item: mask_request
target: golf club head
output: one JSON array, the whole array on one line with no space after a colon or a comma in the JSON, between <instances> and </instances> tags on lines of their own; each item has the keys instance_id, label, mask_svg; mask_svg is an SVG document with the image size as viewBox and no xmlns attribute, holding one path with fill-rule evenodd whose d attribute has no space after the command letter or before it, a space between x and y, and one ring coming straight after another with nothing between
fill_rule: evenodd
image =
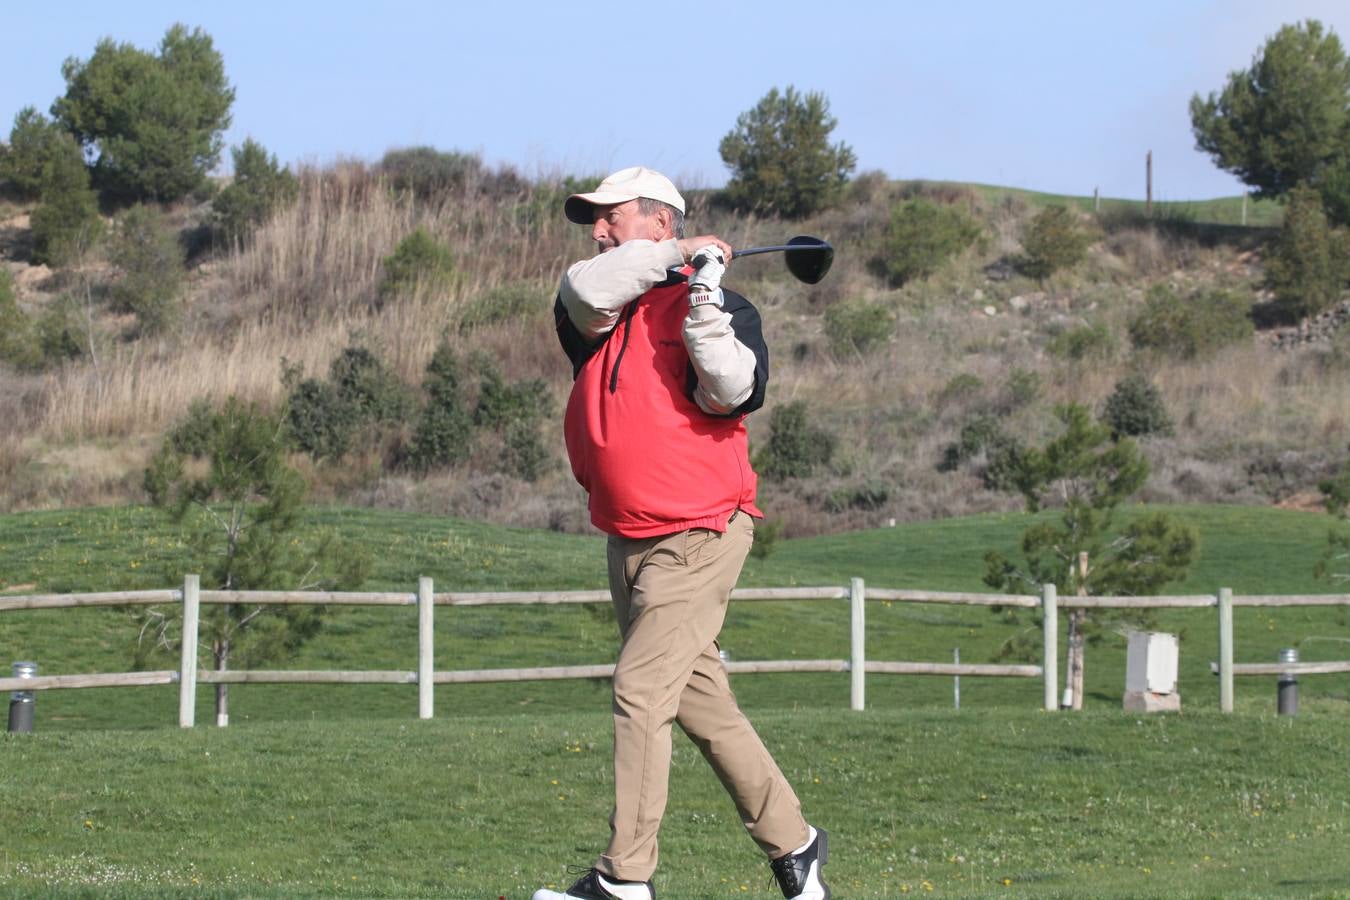
<instances>
[{"instance_id":1,"label":"golf club head","mask_svg":"<svg viewBox=\"0 0 1350 900\"><path fill-rule=\"evenodd\" d=\"M823 279L830 269L833 259L833 248L829 243L818 238L807 236L796 236L788 240L788 249L784 251L787 268L794 277L807 284L817 284Z\"/></svg>"}]
</instances>

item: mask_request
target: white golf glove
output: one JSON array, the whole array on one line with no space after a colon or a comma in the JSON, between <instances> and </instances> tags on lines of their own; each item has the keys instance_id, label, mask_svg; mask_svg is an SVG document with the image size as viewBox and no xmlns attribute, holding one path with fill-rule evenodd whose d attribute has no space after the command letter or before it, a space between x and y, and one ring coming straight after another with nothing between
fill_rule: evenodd
<instances>
[{"instance_id":1,"label":"white golf glove","mask_svg":"<svg viewBox=\"0 0 1350 900\"><path fill-rule=\"evenodd\" d=\"M713 244L702 248L696 252L691 260L692 267L696 270L692 278L690 288L691 292L706 293L717 291L720 287L720 281L726 269L726 261L722 250Z\"/></svg>"}]
</instances>

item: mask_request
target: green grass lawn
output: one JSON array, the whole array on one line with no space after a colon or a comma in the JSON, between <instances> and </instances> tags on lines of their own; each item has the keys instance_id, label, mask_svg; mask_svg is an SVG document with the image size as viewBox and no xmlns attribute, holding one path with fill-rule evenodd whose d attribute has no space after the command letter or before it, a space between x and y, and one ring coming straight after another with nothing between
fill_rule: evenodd
<instances>
[{"instance_id":1,"label":"green grass lawn","mask_svg":"<svg viewBox=\"0 0 1350 900\"><path fill-rule=\"evenodd\" d=\"M370 546L376 565L367 588L413 590L419 574L434 577L438 590L575 589L603 587L602 539L491 526L426 516L363 510L327 509L314 512L308 532L331 527ZM1030 517L1007 513L784 542L769 558L747 563L742 585L843 585L855 574L874 587L981 590L982 554L993 547L1012 554ZM174 529L150 509L120 508L0 516L0 580L10 593L165 587L181 582L181 544ZM1168 590L1180 593L1213 593L1223 585L1241 593L1316 593L1334 589L1311 576L1331 521L1327 516L1273 509L1211 506L1174 509L1201 533L1201 554L1186 582ZM435 665L442 670L609 662L615 653L615 626L604 607L438 608ZM1034 614L1011 621L986 609L880 602L868 605L868 659L949 662L956 647L964 662L993 662L1009 637L1037 635ZM0 663L32 658L45 674L127 670L136 631L124 610L103 608L0 613ZM849 657L847 601L734 603L721 640L735 660ZM415 669L416 614L408 608L335 608L325 631L277 669ZM416 687L249 685L230 689L233 722L373 717L406 720L416 713ZM1240 662L1273 661L1279 647L1298 646L1305 660L1347 658L1347 609L1341 608L1236 609L1236 659ZM169 687L52 691L39 695L38 728L48 730L163 727L177 722L177 688ZM607 682L581 681L438 687L437 716L477 715L489 710L592 709L605 705ZM1180 690L1186 707L1217 707L1217 681L1208 670L1217 653L1216 615L1210 609L1158 613L1155 626L1181 635ZM749 675L738 679L737 691L748 708L848 708L848 675ZM868 679L868 706L877 710L951 707L951 678L874 676ZM1098 709L1118 708L1124 682L1125 638L1109 629L1088 651L1085 701ZM1037 708L1043 695L1039 680L966 678L960 684L963 706ZM1259 711L1274 706L1272 679L1237 679L1237 704ZM1302 684L1303 697L1344 702L1350 692L1348 676L1315 676ZM198 721L211 722L211 687L199 688ZM177 660L165 657L155 666L175 669Z\"/></svg>"},{"instance_id":2,"label":"green grass lawn","mask_svg":"<svg viewBox=\"0 0 1350 900\"><path fill-rule=\"evenodd\" d=\"M438 687L434 721L417 721L415 686L234 686L230 728L176 729L176 687L42 692L35 734L0 738L0 896L247 897L346 896L525 898L542 883L565 884L567 864L588 864L604 845L610 797L608 683L584 681ZM964 678L961 711L953 711L950 678L872 676L865 713L848 712L848 675L734 676L735 690L799 791L810 818L831 831L835 896L1349 896L1350 775L1346 771L1350 677L1304 678L1300 716L1276 718L1274 679L1238 679L1236 714L1217 713L1215 614L1195 609L1161 614L1156 625L1181 635L1181 716L1146 717L1122 713L1124 638L1110 631L1088 653L1086 711L1079 715L1039 713L1042 689L1036 680ZM329 527L370 546L376 563L368 588L412 590L418 575L431 575L441 591L601 587L603 541L399 513L324 508L313 512L302 541ZM11 593L166 587L181 580L182 545L176 531L150 509L120 508L0 516L0 590ZM747 564L744 585L841 585L854 575L877 587L979 590L985 550L1014 551L1028 516L988 515L781 543L771 557ZM663 898L772 897L767 872L720 787L687 741L677 741L658 888ZM1332 590L1310 576L1331 520L1323 515L1242 507L1177 507L1202 536L1201 556L1179 592L1306 593ZM600 607L437 609L438 669L602 662L614 658L614 626ZM868 658L947 661L958 646L965 662L989 661L1030 619L1014 623L986 609L875 602L868 606ZM0 613L0 660L37 658L46 674L125 670L134 631L117 608ZM846 601L735 603L722 638L735 659L848 657ZM416 626L412 607L335 609L325 631L282 668L415 668ZM1305 659L1346 658L1345 608L1236 610L1237 660L1270 661L1280 646L1298 645ZM209 687L199 694L199 722L211 722Z\"/></svg>"},{"instance_id":3,"label":"green grass lawn","mask_svg":"<svg viewBox=\"0 0 1350 900\"><path fill-rule=\"evenodd\" d=\"M380 897L527 898L539 885L565 885L567 864L587 865L604 846L610 800L609 717L601 710L578 713L503 710L497 714L424 722L364 720L251 724L224 730L52 733L0 738L0 895L18 897ZM1350 896L1350 780L1345 719L1315 706L1298 719L1199 712L1149 718L1102 710L1074 716L1019 710L762 710L751 715L799 793L808 818L831 832L830 876L838 898L920 896L1076 897ZM774 897L764 862L741 829L733 807L690 743L677 741L657 892L665 898Z\"/></svg>"}]
</instances>

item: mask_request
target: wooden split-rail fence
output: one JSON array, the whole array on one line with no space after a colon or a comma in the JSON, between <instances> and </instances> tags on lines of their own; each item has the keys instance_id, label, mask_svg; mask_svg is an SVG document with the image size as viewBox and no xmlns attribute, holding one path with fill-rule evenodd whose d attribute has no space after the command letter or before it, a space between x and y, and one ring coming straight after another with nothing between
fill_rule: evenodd
<instances>
[{"instance_id":1,"label":"wooden split-rail fence","mask_svg":"<svg viewBox=\"0 0 1350 900\"><path fill-rule=\"evenodd\" d=\"M201 590L198 575L186 575L181 589L0 597L0 612L74 607L181 604L183 621L180 664L177 670L0 678L0 692L179 684L179 725L193 727L198 683L415 684L418 688L418 716L423 719L433 718L435 685L612 677L613 664L444 671L434 670L434 615L436 606L535 605L610 603L609 591L507 592L435 592L431 578L420 578L416 592L314 592ZM1232 712L1234 676L1350 673L1350 661L1234 665L1232 611L1235 606L1268 607L1350 605L1350 595L1235 595L1225 587L1213 595L1126 597L1058 597L1055 585L1044 585L1040 596L866 588L862 578L853 578L847 587L740 588L731 595L735 601L792 601L849 600L851 653L847 660L807 659L726 662L730 674L813 672L850 673L850 709L864 710L866 674L1040 678L1044 685L1044 710L1058 709L1058 610L1081 608L1214 608L1217 612L1220 709ZM198 667L198 625L201 604L293 604L418 607L417 670L211 670ZM1043 644L1041 666L868 660L865 654L865 604L871 601L1040 608Z\"/></svg>"}]
</instances>

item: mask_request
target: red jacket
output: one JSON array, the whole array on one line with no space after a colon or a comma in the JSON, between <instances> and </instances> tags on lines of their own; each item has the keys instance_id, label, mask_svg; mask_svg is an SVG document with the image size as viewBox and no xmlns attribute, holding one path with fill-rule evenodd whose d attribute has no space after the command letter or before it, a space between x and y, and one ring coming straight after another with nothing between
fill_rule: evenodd
<instances>
[{"instance_id":1,"label":"red jacket","mask_svg":"<svg viewBox=\"0 0 1350 900\"><path fill-rule=\"evenodd\" d=\"M597 346L587 345L571 324L560 300L555 306L560 341L574 364L575 382L565 410L564 427L567 448L574 475L588 493L591 521L603 532L641 539L697 527L724 531L729 517L738 509L762 518L755 504L757 477L750 464L744 416L763 403L768 360L756 309L740 295L724 290L724 311L731 314L736 337L756 355L756 386L750 398L726 417L703 411L692 398L697 379L682 339L681 326L688 309L688 287L684 276L673 276L624 307L616 324Z\"/></svg>"}]
</instances>

